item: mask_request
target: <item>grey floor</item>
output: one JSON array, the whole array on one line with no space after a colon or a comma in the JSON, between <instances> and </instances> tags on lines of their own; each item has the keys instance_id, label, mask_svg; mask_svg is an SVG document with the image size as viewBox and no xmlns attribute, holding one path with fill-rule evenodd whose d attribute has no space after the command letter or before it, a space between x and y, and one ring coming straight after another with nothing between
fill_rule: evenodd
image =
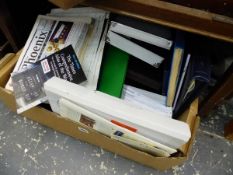
<instances>
[{"instance_id":1,"label":"grey floor","mask_svg":"<svg viewBox=\"0 0 233 175\"><path fill-rule=\"evenodd\" d=\"M45 175L66 175L75 174L88 175L97 174L99 175L104 174L115 175L113 174L128 175L140 175L144 174L149 175L158 174L171 175L181 175L185 174L190 175L205 175L211 174L215 175L233 174L233 143L228 141L223 138L223 131L224 123L233 118L233 102L229 101L219 107L211 113L209 117L201 121L200 127L197 133L197 137L193 147L192 152L187 162L181 166L176 166L169 170L162 172L146 167L134 162L106 151L98 147L91 145L85 143L54 131L39 124L22 117L12 112L0 101L0 175L10 175L19 174L23 175L30 174L34 175L38 174Z\"/></svg>"}]
</instances>

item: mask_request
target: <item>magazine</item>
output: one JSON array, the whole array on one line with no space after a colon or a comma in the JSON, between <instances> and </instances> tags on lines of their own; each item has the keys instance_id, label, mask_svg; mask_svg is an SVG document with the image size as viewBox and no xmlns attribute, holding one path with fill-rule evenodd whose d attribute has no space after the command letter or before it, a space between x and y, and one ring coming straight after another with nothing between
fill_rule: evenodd
<instances>
[{"instance_id":1,"label":"magazine","mask_svg":"<svg viewBox=\"0 0 233 175\"><path fill-rule=\"evenodd\" d=\"M13 72L19 72L27 69L31 67L38 61L71 44L75 50L76 54L80 53L84 44L89 27L92 22L92 17L82 17L78 18L66 17L55 17L39 15L35 23L28 39L24 48L14 69ZM11 77L6 85L6 89L12 90Z\"/></svg>"},{"instance_id":2,"label":"magazine","mask_svg":"<svg viewBox=\"0 0 233 175\"><path fill-rule=\"evenodd\" d=\"M46 101L47 99L43 89L43 84L49 79L54 76L58 77L77 84L81 83L86 81L86 77L84 73L77 57L74 50L71 45L41 60L36 63L30 68L25 70L18 73L12 73L12 83L16 101L17 107L17 113L21 113L37 105Z\"/></svg>"}]
</instances>

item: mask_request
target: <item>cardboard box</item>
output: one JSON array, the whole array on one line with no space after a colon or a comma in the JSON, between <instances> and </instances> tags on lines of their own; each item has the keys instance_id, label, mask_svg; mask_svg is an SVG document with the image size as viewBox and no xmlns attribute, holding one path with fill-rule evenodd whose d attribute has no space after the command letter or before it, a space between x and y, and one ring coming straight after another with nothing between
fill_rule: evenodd
<instances>
[{"instance_id":1,"label":"cardboard box","mask_svg":"<svg viewBox=\"0 0 233 175\"><path fill-rule=\"evenodd\" d=\"M167 158L163 157L156 157L141 151L137 150L105 136L84 125L81 125L68 119L63 118L57 114L56 114L41 107L35 107L21 114L29 119L30 119L55 130L73 137L84 141L101 147L106 150L110 151L127 158L156 169L163 170L171 168L172 166L179 165L185 162L188 158L195 136L199 123L199 117L196 117L198 105L198 101L196 99L190 107L179 119L186 122L189 124L191 130L192 136L189 142L183 146L180 150L184 155L178 155L175 157L171 157ZM1 66L0 62L0 98L11 110L16 111L15 99L13 93L3 88L8 80L20 53L17 53L12 56L4 59L9 59L6 64Z\"/></svg>"}]
</instances>

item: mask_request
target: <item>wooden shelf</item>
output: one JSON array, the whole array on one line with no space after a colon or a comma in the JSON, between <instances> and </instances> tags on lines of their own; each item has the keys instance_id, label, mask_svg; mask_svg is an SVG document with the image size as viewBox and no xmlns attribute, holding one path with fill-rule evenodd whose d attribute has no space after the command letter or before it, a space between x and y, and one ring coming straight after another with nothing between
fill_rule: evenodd
<instances>
[{"instance_id":1,"label":"wooden shelf","mask_svg":"<svg viewBox=\"0 0 233 175\"><path fill-rule=\"evenodd\" d=\"M229 17L200 10L162 1L154 0L127 0L129 1L121 0L65 0L48 0L58 6L62 8L70 8L78 4L90 6L108 10L112 12L129 16L138 18L143 20L152 22L166 26L178 29L185 31L202 35L217 39L224 40L224 41L233 42L233 19Z\"/></svg>"}]
</instances>

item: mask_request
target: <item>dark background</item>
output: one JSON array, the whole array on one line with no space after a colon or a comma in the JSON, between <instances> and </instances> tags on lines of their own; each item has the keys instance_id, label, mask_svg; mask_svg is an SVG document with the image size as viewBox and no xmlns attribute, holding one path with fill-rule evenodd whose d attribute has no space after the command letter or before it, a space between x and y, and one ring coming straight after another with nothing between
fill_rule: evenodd
<instances>
[{"instance_id":1,"label":"dark background","mask_svg":"<svg viewBox=\"0 0 233 175\"><path fill-rule=\"evenodd\" d=\"M49 12L51 8L56 8L52 4L47 1L49 0L38 0L34 1L22 0L18 1L12 0L1 0L0 3L0 11L1 21L0 25L6 25L10 32L13 36L17 46L19 49L22 48L26 41L29 35L38 14L45 14Z\"/></svg>"}]
</instances>

